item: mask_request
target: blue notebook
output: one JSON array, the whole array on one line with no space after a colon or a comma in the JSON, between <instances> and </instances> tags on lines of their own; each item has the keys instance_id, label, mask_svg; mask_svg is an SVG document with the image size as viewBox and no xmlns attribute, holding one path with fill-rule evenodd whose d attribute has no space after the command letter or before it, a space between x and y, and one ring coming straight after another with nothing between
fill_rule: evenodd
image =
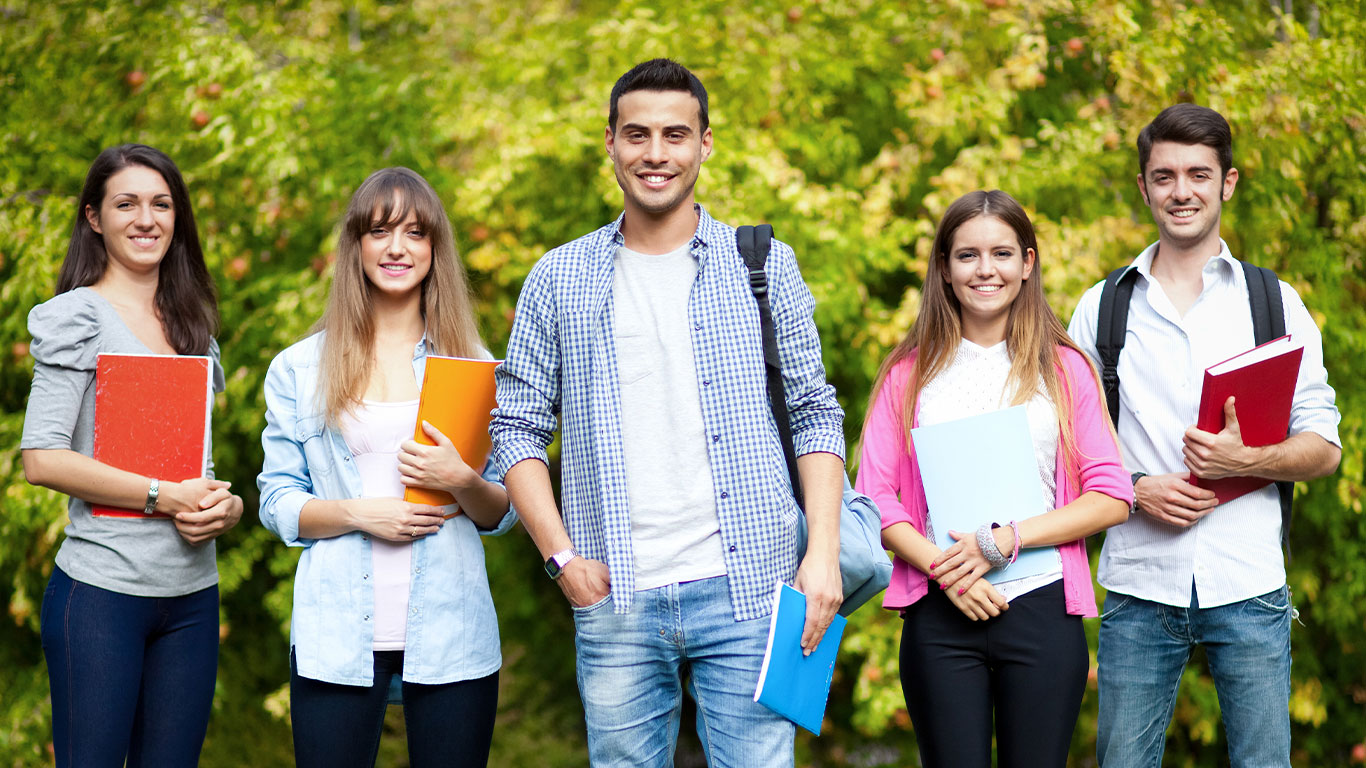
<instances>
[{"instance_id":1,"label":"blue notebook","mask_svg":"<svg viewBox=\"0 0 1366 768\"><path fill-rule=\"evenodd\" d=\"M943 550L955 544L948 532L974 533L983 523L994 522L1004 525L1046 512L1044 493L1024 405L1009 408L911 430L935 542ZM1059 567L1059 557L1053 546L1022 550L1015 563L1004 569L990 571L983 577L993 584L1049 572Z\"/></svg>"},{"instance_id":2,"label":"blue notebook","mask_svg":"<svg viewBox=\"0 0 1366 768\"><path fill-rule=\"evenodd\" d=\"M837 614L811 656L803 656L801 638L805 622L806 596L795 589L780 582L776 586L767 648L761 669L754 700L795 723L815 735L819 735L828 697L838 649L847 620Z\"/></svg>"}]
</instances>

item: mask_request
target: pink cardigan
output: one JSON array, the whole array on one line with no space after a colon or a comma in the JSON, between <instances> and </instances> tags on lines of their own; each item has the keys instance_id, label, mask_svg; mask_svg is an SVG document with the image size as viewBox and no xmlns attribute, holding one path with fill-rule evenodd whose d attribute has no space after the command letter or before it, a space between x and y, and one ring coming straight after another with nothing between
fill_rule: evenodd
<instances>
[{"instance_id":1,"label":"pink cardigan","mask_svg":"<svg viewBox=\"0 0 1366 768\"><path fill-rule=\"evenodd\" d=\"M897 364L890 372L872 406L862 443L856 489L874 499L881 511L883 528L906 521L923 535L925 530L926 503L914 446L906 443L901 416L904 394L913 370L915 354ZM1133 490L1106 417L1092 370L1083 356L1070 348L1059 347L1060 368L1078 448L1077 457L1066 457L1060 444L1057 463L1055 507L1066 505L1087 491L1098 491L1132 505ZM1080 539L1060 545L1066 609L1068 614L1090 617L1097 616L1095 595L1084 541ZM927 594L928 577L899 557L894 557L892 578L882 603L885 608L901 610ZM1080 490L1073 487L1067 460L1079 457L1080 465L1074 468L1080 480Z\"/></svg>"}]
</instances>

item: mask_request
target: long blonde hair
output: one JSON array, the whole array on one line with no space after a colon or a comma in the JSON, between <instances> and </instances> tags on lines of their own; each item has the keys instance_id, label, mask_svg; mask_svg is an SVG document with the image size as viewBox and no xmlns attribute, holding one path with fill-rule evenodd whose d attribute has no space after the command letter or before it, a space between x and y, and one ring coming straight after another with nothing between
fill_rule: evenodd
<instances>
[{"instance_id":1,"label":"long blonde hair","mask_svg":"<svg viewBox=\"0 0 1366 768\"><path fill-rule=\"evenodd\" d=\"M477 327L468 283L458 255L450 222L436 192L418 173L403 167L390 167L371 174L353 194L342 222L334 276L326 309L314 329L324 332L321 355L319 402L328 423L335 426L342 415L360 402L368 383L374 356L374 327L371 293L373 289L361 266L361 243L363 236L377 226L394 227L405 221L411 211L416 215L418 226L430 239L432 254L430 270L421 285L421 310L425 321L428 353L462 357L478 357L483 346Z\"/></svg>"},{"instance_id":2,"label":"long blonde hair","mask_svg":"<svg viewBox=\"0 0 1366 768\"><path fill-rule=\"evenodd\" d=\"M1047 303L1042 284L1042 263L1034 228L1022 206L1008 194L1000 190L976 191L962 196L950 205L938 225L923 288L920 310L913 327L880 365L871 399L874 403L892 368L914 355L915 359L901 407L902 428L907 445L912 444L910 435L921 390L954 361L962 338L961 304L946 281L951 248L956 231L966 222L980 216L994 216L1015 231L1022 254L1031 249L1035 252L1035 263L1030 277L1024 280L1008 314L1006 340L1011 366L1007 381L1011 405L1024 404L1034 397L1042 386L1054 403L1064 455L1073 460L1078 456L1067 394L1077 386L1101 387L1094 366L1090 366L1092 382L1081 383L1068 380L1067 369L1059 365L1059 346L1071 348L1090 362L1072 340Z\"/></svg>"}]
</instances>

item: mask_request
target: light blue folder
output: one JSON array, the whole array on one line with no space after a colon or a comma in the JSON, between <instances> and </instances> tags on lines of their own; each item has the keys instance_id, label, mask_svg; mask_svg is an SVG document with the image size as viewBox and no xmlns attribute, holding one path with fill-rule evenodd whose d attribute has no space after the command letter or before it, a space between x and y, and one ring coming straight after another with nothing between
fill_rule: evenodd
<instances>
[{"instance_id":1,"label":"light blue folder","mask_svg":"<svg viewBox=\"0 0 1366 768\"><path fill-rule=\"evenodd\" d=\"M913 428L911 432L936 544L944 550L955 544L948 531L972 534L984 523L993 522L1004 525L1046 512L1042 487L1024 405L938 424ZM1007 568L989 571L984 577L993 584L1053 571L1059 567L1058 555L1053 547L1022 550L1016 562Z\"/></svg>"}]
</instances>

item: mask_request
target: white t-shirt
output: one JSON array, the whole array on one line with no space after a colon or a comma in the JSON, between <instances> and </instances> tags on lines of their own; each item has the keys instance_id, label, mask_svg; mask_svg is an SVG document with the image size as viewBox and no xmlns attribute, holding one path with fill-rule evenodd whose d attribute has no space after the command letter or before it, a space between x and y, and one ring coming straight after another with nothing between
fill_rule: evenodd
<instances>
[{"instance_id":1,"label":"white t-shirt","mask_svg":"<svg viewBox=\"0 0 1366 768\"><path fill-rule=\"evenodd\" d=\"M689 244L663 255L640 254L620 246L614 260L613 301L616 350L621 397L622 431L637 591L726 574L707 439L701 410L688 301L699 267Z\"/></svg>"},{"instance_id":2,"label":"white t-shirt","mask_svg":"<svg viewBox=\"0 0 1366 768\"><path fill-rule=\"evenodd\" d=\"M397 456L401 444L412 437L417 416L419 400L400 402L365 401L361 406L343 415L341 422L342 435L353 455L362 480L362 498L402 498L405 488L400 480ZM372 536L372 581L374 589L374 632L373 649L379 651L401 650L405 648L407 615L411 577L411 542L390 542Z\"/></svg>"}]
</instances>

